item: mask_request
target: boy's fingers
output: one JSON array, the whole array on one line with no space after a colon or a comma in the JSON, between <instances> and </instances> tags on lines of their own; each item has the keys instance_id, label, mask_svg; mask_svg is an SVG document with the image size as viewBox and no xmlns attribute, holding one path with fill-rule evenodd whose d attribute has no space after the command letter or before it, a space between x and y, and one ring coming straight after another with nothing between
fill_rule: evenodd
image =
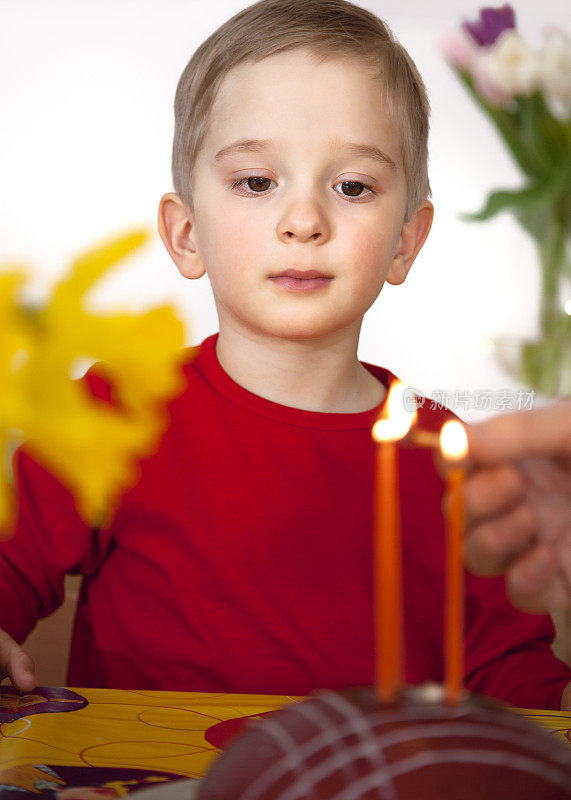
<instances>
[{"instance_id":1,"label":"boy's fingers","mask_svg":"<svg viewBox=\"0 0 571 800\"><path fill-rule=\"evenodd\" d=\"M526 490L524 477L517 468L507 465L497 465L484 470L479 470L468 476L465 486L464 493L465 508L468 525L481 519L502 513L522 502Z\"/></svg>"},{"instance_id":2,"label":"boy's fingers","mask_svg":"<svg viewBox=\"0 0 571 800\"><path fill-rule=\"evenodd\" d=\"M4 676L8 675L16 688L21 691L31 691L36 687L35 670L34 662L22 647L4 631L0 629L0 675Z\"/></svg>"},{"instance_id":3,"label":"boy's fingers","mask_svg":"<svg viewBox=\"0 0 571 800\"><path fill-rule=\"evenodd\" d=\"M496 463L508 460L517 460L529 455L563 456L571 454L571 401L567 400L556 404L532 411L519 412L499 416L483 423L476 424L467 428L470 458L479 463Z\"/></svg>"},{"instance_id":4,"label":"boy's fingers","mask_svg":"<svg viewBox=\"0 0 571 800\"><path fill-rule=\"evenodd\" d=\"M506 585L507 593L514 605L524 611L535 613L541 613L551 608L566 606L571 600L568 589L558 575L559 565L558 559L552 549L543 543L539 543L523 556L511 567L506 576Z\"/></svg>"},{"instance_id":5,"label":"boy's fingers","mask_svg":"<svg viewBox=\"0 0 571 800\"><path fill-rule=\"evenodd\" d=\"M36 687L35 666L33 661L29 655L19 647L19 652L15 652L12 661L12 668L9 674L13 684L18 690L25 692L30 692Z\"/></svg>"},{"instance_id":6,"label":"boy's fingers","mask_svg":"<svg viewBox=\"0 0 571 800\"><path fill-rule=\"evenodd\" d=\"M489 576L501 575L511 563L527 549L536 531L537 523L535 513L528 505L520 504L501 516L483 521L468 533L464 548L464 556L469 569L476 575Z\"/></svg>"}]
</instances>

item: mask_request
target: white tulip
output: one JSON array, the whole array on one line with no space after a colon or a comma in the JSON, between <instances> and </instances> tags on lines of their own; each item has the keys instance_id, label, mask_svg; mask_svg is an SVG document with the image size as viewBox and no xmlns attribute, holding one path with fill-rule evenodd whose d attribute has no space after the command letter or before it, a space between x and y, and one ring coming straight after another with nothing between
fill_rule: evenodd
<instances>
[{"instance_id":1,"label":"white tulip","mask_svg":"<svg viewBox=\"0 0 571 800\"><path fill-rule=\"evenodd\" d=\"M567 105L571 100L571 40L561 31L557 29L550 29L547 33L542 50L539 55L539 66L540 84L542 89L548 97Z\"/></svg>"},{"instance_id":2,"label":"white tulip","mask_svg":"<svg viewBox=\"0 0 571 800\"><path fill-rule=\"evenodd\" d=\"M512 93L506 91L496 78L490 65L490 56L488 47L481 47L476 54L471 63L471 73L474 83L475 88L484 101L495 107L502 107L512 102Z\"/></svg>"},{"instance_id":3,"label":"white tulip","mask_svg":"<svg viewBox=\"0 0 571 800\"><path fill-rule=\"evenodd\" d=\"M529 95L539 87L540 78L538 57L531 48L514 29L506 29L500 36L494 45L490 47L487 53L486 66L491 78L506 92L513 96Z\"/></svg>"}]
</instances>

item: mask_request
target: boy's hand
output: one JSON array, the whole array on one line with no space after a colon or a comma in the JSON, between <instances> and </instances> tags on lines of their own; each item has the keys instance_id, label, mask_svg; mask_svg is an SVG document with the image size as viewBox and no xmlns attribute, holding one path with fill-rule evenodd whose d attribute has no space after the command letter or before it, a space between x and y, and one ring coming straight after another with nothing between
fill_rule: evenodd
<instances>
[{"instance_id":1,"label":"boy's hand","mask_svg":"<svg viewBox=\"0 0 571 800\"><path fill-rule=\"evenodd\" d=\"M568 683L563 691L560 703L560 710L567 711L571 711L571 683Z\"/></svg>"},{"instance_id":2,"label":"boy's hand","mask_svg":"<svg viewBox=\"0 0 571 800\"><path fill-rule=\"evenodd\" d=\"M30 692L36 687L35 668L34 662L27 652L11 637L4 631L0 629L0 680L8 676L15 688L22 692Z\"/></svg>"}]
</instances>

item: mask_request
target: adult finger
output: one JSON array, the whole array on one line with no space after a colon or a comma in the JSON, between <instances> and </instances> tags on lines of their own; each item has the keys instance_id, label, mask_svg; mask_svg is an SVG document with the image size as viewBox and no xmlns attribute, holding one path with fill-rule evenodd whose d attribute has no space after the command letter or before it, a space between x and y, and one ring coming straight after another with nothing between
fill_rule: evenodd
<instances>
[{"instance_id":1,"label":"adult finger","mask_svg":"<svg viewBox=\"0 0 571 800\"><path fill-rule=\"evenodd\" d=\"M4 631L0 629L0 673L4 678L7 674L16 688L21 691L31 691L36 687L35 668L34 662L27 652L11 637Z\"/></svg>"},{"instance_id":2,"label":"adult finger","mask_svg":"<svg viewBox=\"0 0 571 800\"><path fill-rule=\"evenodd\" d=\"M559 565L556 555L551 548L543 543L539 543L520 558L508 571L506 577L506 589L511 602L522 610L533 613L541 613L551 608L564 604L564 598L567 594L567 602L571 599L566 591L562 592L562 583L558 575Z\"/></svg>"},{"instance_id":3,"label":"adult finger","mask_svg":"<svg viewBox=\"0 0 571 800\"><path fill-rule=\"evenodd\" d=\"M526 486L525 479L521 471L515 466L501 464L492 466L485 469L477 470L468 476L464 489L464 499L467 521L474 521L503 513L522 502L525 496Z\"/></svg>"},{"instance_id":4,"label":"adult finger","mask_svg":"<svg viewBox=\"0 0 571 800\"><path fill-rule=\"evenodd\" d=\"M513 561L528 549L537 529L537 520L534 511L527 504L520 504L501 516L487 519L468 531L464 547L464 556L469 570L475 574L489 577L503 574Z\"/></svg>"},{"instance_id":5,"label":"adult finger","mask_svg":"<svg viewBox=\"0 0 571 800\"><path fill-rule=\"evenodd\" d=\"M479 463L496 463L508 460L516 460L528 455L571 456L571 400L566 400L555 404L531 411L516 412L495 417L485 422L473 425L467 428L470 459Z\"/></svg>"}]
</instances>

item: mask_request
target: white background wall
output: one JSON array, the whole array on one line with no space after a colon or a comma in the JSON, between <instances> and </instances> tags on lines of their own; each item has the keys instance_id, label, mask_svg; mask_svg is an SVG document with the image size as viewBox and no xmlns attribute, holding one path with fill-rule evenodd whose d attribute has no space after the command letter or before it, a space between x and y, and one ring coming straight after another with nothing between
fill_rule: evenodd
<instances>
[{"instance_id":1,"label":"white background wall","mask_svg":"<svg viewBox=\"0 0 571 800\"><path fill-rule=\"evenodd\" d=\"M35 268L35 294L40 298L77 252L111 234L142 224L155 227L158 198L171 189L170 154L173 125L172 101L179 75L197 45L226 19L246 4L239 0L1 0L0 13L0 262L21 261ZM481 225L459 221L458 212L479 209L488 191L502 186L518 187L519 173L491 126L467 96L440 54L439 36L462 19L476 17L476 2L447 0L367 0L361 3L383 18L409 50L427 83L433 108L430 171L436 214L432 233L405 286L387 286L365 319L360 359L386 365L428 394L437 389L517 388L485 346L488 339L499 335L532 336L537 332L538 270L534 245L507 214ZM188 342L194 344L218 328L207 278L194 283L182 280L157 235L152 244L104 281L93 297L94 305L108 309L145 308L160 301L174 304L188 324ZM514 0L519 30L538 47L542 25L570 26L568 0ZM462 414L468 419L480 416L476 411Z\"/></svg>"}]
</instances>

